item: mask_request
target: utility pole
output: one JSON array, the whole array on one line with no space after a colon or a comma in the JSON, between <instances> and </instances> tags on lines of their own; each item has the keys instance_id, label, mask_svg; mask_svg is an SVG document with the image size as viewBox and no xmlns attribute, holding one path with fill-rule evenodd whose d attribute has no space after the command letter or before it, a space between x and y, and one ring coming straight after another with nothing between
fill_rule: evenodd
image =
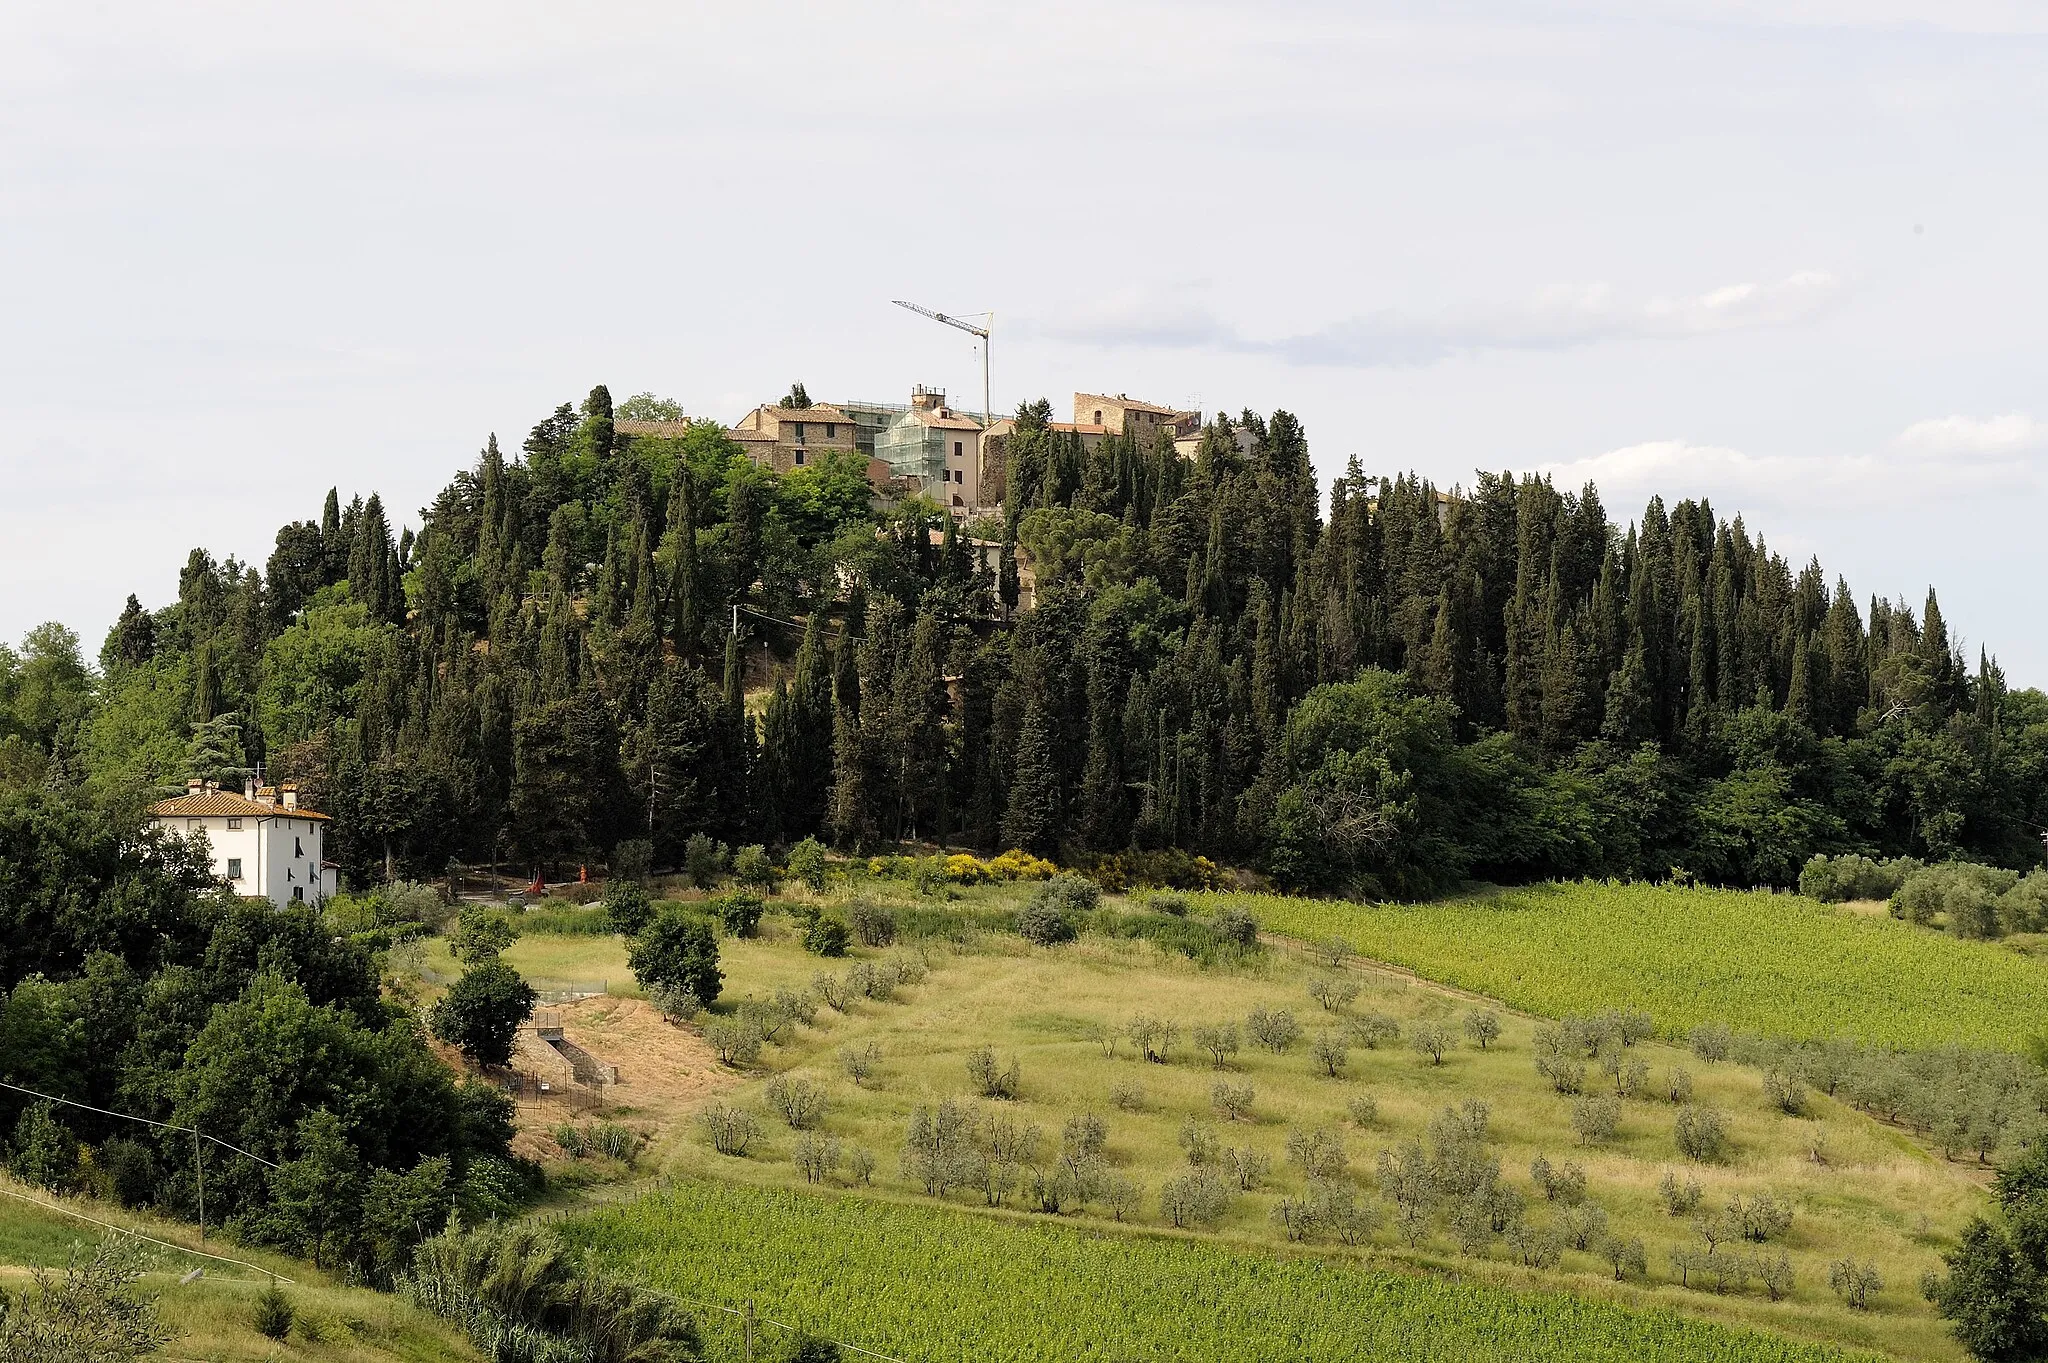
<instances>
[{"instance_id":1,"label":"utility pole","mask_svg":"<svg viewBox=\"0 0 2048 1363\"><path fill-rule=\"evenodd\" d=\"M195 1126L193 1133L194 1138L195 1172L197 1185L198 1218L202 1244L206 1243L206 1223L204 1195L203 1161L201 1151L201 1135Z\"/></svg>"},{"instance_id":2,"label":"utility pole","mask_svg":"<svg viewBox=\"0 0 2048 1363\"><path fill-rule=\"evenodd\" d=\"M984 429L993 422L990 376L990 345L993 313L981 314L987 318L988 326L976 326L955 317L903 300L892 300L894 304L975 336L980 340L984 364Z\"/></svg>"}]
</instances>

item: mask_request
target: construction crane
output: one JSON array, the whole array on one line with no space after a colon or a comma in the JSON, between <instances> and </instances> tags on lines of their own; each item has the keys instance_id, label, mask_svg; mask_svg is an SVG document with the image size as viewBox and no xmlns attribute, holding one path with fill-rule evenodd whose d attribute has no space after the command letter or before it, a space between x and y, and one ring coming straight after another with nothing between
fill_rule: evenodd
<instances>
[{"instance_id":1,"label":"construction crane","mask_svg":"<svg viewBox=\"0 0 2048 1363\"><path fill-rule=\"evenodd\" d=\"M987 319L989 326L976 326L964 320L903 300L891 300L894 304L979 338L984 359L984 427L993 422L990 393L989 364L989 350L993 313L979 314Z\"/></svg>"}]
</instances>

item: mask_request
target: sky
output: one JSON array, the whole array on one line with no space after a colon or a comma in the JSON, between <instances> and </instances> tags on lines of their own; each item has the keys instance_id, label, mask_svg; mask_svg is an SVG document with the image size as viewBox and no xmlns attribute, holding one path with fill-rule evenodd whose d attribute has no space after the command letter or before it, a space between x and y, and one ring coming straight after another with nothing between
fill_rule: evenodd
<instances>
[{"instance_id":1,"label":"sky","mask_svg":"<svg viewBox=\"0 0 2048 1363\"><path fill-rule=\"evenodd\" d=\"M57 618L96 648L128 593L162 606L192 546L262 564L282 522L317 516L325 490L372 491L405 522L495 433L510 449L559 402L649 391L726 422L802 380L814 398L903 400L921 382L979 406L980 361L971 339L889 305L899 297L958 314L992 311L994 405L1091 390L1218 410L1294 411L1326 480L1347 463L1467 485L1481 467L1597 482L1611 518L1629 523L1650 497L1706 497L1799 566L1813 555L1857 593L1921 601L1931 584L1970 654L1987 645L2016 684L2048 686L2048 635L2038 628L2048 492L2047 5L1991 0L1616 0L1418 3L650 4L366 0L349 6L16 0L0 9L0 640Z\"/></svg>"}]
</instances>

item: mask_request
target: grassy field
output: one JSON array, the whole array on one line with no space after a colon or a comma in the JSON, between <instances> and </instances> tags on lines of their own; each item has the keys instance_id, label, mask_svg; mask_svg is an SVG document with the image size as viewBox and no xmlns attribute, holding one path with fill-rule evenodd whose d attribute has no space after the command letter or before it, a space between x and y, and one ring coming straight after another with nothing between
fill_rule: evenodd
<instances>
[{"instance_id":1,"label":"grassy field","mask_svg":"<svg viewBox=\"0 0 2048 1363\"><path fill-rule=\"evenodd\" d=\"M1204 897L1240 903L1270 932L1311 940L1341 935L1366 955L1546 1016L1630 1005L1647 1008L1671 1034L1714 1020L1756 1034L1820 1038L1838 1035L1910 1048L1959 1043L2025 1052L2031 1039L2048 1035L2048 966L1997 945L1960 939L1886 918L1846 911L1793 895L1637 885L1582 883L1501 890L1421 905L1377 905L1246 895Z\"/></svg>"},{"instance_id":2,"label":"grassy field","mask_svg":"<svg viewBox=\"0 0 2048 1363\"><path fill-rule=\"evenodd\" d=\"M742 1188L691 1180L627 1206L598 1211L564 1226L568 1236L686 1298L733 1304L750 1298L768 1320L833 1335L881 1353L917 1360L1166 1359L1191 1360L1516 1360L1821 1363L1851 1357L1847 1352L1600 1301L1464 1281L1371 1271L1302 1254L1249 1254L1229 1245L1182 1239L1077 1232L1055 1226L841 1196ZM719 1357L739 1357L734 1321L707 1311L710 1341ZM781 1332L763 1326L773 1350Z\"/></svg>"},{"instance_id":3,"label":"grassy field","mask_svg":"<svg viewBox=\"0 0 2048 1363\"><path fill-rule=\"evenodd\" d=\"M217 1237L203 1248L257 1266L253 1269L144 1243L141 1292L157 1301L162 1322L178 1336L158 1355L164 1359L235 1363L479 1363L479 1355L452 1328L388 1294L340 1284L294 1259L221 1242ZM15 1292L30 1285L30 1269L63 1267L77 1248L88 1252L104 1232L98 1226L21 1201L19 1185L7 1182L0 1197L0 1286ZM94 1219L193 1250L201 1249L196 1228L74 1199L66 1203ZM298 1316L293 1332L284 1343L267 1339L252 1327L254 1303L272 1271L293 1281L285 1290ZM183 1284L178 1279L195 1266L205 1269L199 1280ZM49 1196L37 1189L30 1195L43 1202Z\"/></svg>"},{"instance_id":4,"label":"grassy field","mask_svg":"<svg viewBox=\"0 0 2048 1363\"><path fill-rule=\"evenodd\" d=\"M913 1108L970 1093L967 1053L985 1043L1022 1069L1018 1101L979 1104L1038 1126L1055 1151L1067 1118L1092 1111L1108 1121L1107 1163L1147 1189L1135 1220L1146 1233L1166 1233L1158 1188L1186 1171L1178 1134L1194 1118L1227 1145L1264 1153L1272 1173L1195 1241L1228 1247L1248 1273L1275 1272L1260 1255L1299 1255L1268 1218L1279 1199L1307 1189L1285 1154L1289 1132L1325 1128L1344 1142L1350 1186L1375 1201L1377 1154L1422 1138L1433 1116L1473 1099L1490 1105L1487 1152L1500 1161L1503 1182L1527 1196L1533 1224L1558 1219L1528 1173L1534 1156L1579 1162L1614 1232L1644 1241L1649 1277L1620 1286L1596 1253L1569 1249L1554 1269L1525 1269L1499 1237L1479 1254L1461 1254L1441 1216L1416 1247L1385 1227L1356 1249L1324 1237L1309 1248L1328 1264L1447 1274L1492 1288L1553 1291L1913 1358L1950 1359L1960 1356L1916 1289L1983 1198L1983 1170L1944 1161L1901 1133L1818 1096L1806 1118L1787 1118L1765 1103L1759 1073L1732 1063L1702 1064L1685 1051L1653 1040L1634 1047L1659 1095L1674 1066L1691 1071L1699 1100L1727 1114L1733 1153L1724 1163L1687 1164L1674 1143L1675 1106L1658 1096L1626 1099L1614 1138L1584 1147L1571 1126L1573 1099L1559 1095L1533 1068L1532 1020L1504 1014L1501 1039L1482 1052L1462 1039L1439 1066L1403 1045L1350 1051L1341 1079L1318 1073L1307 1044L1319 1029L1365 1013L1458 1026L1474 1001L1396 972L1353 966L1364 993L1342 1013L1324 1012L1306 990L1323 969L1298 950L1272 948L1239 965L1206 968L1142 942L1087 935L1072 945L1044 950L992 931L948 943L856 954L873 960L916 950L931 961L930 974L885 1002L860 1001L786 1032L739 1089L703 1098L733 1101L757 1114L764 1134L741 1159L715 1154L694 1124L671 1126L651 1158L671 1174L767 1189L801 1187L793 1133L769 1109L763 1086L774 1072L811 1077L829 1096L823 1130L878 1157L874 1181L857 1195L880 1203L930 1204L897 1163ZM1679 1284L1668 1254L1700 1243L1689 1220L1666 1214L1657 1187L1667 1169L1700 1181L1708 1209L1766 1192L1796 1209L1792 1229L1766 1251L1785 1251L1796 1279L1785 1301L1769 1301L1757 1285L1719 1295ZM725 1012L852 966L804 954L788 918L771 913L760 939L724 942ZM1280 1054L1245 1044L1221 1075L1190 1043L1194 1025L1244 1019L1256 1007L1291 1009L1306 1033ZM1108 1056L1097 1033L1142 1011L1180 1022L1183 1036L1170 1064L1142 1063L1124 1041ZM1845 1256L1876 1265L1886 1284L1871 1312L1848 1311L1827 1288L1828 1265ZM1224 1121L1212 1110L1211 1087L1220 1079L1255 1088L1250 1120ZM1036 1227L1113 1230L1105 1208L1092 1204L1074 1213L1023 1217ZM841 1073L840 1054L871 1042L882 1056L875 1078L858 1087ZM556 949L587 961L588 939L521 939L535 966L551 966ZM1348 1108L1361 1095L1374 1099L1377 1116L1360 1126ZM846 1292L882 1289L847 1261ZM679 1029L676 1043L708 1066L701 1041ZM1112 1089L1140 1089L1135 1111L1112 1104ZM957 1207L977 1206L983 1195L954 1193Z\"/></svg>"}]
</instances>

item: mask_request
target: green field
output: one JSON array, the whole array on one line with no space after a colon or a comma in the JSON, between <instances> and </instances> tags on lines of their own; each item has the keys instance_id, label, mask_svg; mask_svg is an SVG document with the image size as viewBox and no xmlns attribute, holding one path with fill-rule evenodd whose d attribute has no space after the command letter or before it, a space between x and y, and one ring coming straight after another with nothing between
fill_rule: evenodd
<instances>
[{"instance_id":1,"label":"green field","mask_svg":"<svg viewBox=\"0 0 2048 1363\"><path fill-rule=\"evenodd\" d=\"M1178 1359L1183 1360L1506 1360L1816 1361L1862 1355L1605 1302L1448 1279L1368 1271L1303 1255L1247 1253L1214 1243L1098 1233L841 1196L752 1189L687 1180L629 1206L596 1211L562 1226L567 1236L687 1299L732 1307L751 1297L762 1316L910 1360ZM706 1311L711 1341L731 1350L732 1318Z\"/></svg>"},{"instance_id":2,"label":"green field","mask_svg":"<svg viewBox=\"0 0 2048 1363\"><path fill-rule=\"evenodd\" d=\"M1923 1048L1951 1043L2024 1052L2032 1038L2048 1035L2048 968L2005 948L1827 906L1797 895L1590 882L1503 890L1426 904L1363 904L1265 896L1207 896L1243 904L1269 932L1307 940L1344 936L1359 953L1548 1017L1627 1005L1648 1009L1668 1034L1680 1034L1696 1023L1720 1022L1754 1034L1818 1038L1843 1035L1874 1043Z\"/></svg>"}]
</instances>

